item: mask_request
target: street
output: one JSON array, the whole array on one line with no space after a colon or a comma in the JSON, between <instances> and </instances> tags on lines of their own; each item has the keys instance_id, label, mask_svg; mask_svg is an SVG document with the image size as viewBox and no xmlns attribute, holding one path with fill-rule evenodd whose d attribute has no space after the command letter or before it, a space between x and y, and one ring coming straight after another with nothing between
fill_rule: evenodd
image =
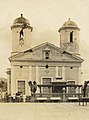
<instances>
[{"instance_id":1,"label":"street","mask_svg":"<svg viewBox=\"0 0 89 120\"><path fill-rule=\"evenodd\" d=\"M0 120L89 120L89 104L86 106L79 106L79 104L75 102L76 103L0 103Z\"/></svg>"}]
</instances>

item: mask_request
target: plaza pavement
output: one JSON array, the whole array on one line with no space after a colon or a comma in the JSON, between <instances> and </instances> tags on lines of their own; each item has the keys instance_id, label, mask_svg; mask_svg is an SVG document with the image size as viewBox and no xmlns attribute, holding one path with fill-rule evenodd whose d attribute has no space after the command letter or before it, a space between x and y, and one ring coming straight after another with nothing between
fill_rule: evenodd
<instances>
[{"instance_id":1,"label":"plaza pavement","mask_svg":"<svg viewBox=\"0 0 89 120\"><path fill-rule=\"evenodd\" d=\"M89 120L89 103L87 106L83 106L81 105L80 107L78 103L0 103L0 120Z\"/></svg>"}]
</instances>

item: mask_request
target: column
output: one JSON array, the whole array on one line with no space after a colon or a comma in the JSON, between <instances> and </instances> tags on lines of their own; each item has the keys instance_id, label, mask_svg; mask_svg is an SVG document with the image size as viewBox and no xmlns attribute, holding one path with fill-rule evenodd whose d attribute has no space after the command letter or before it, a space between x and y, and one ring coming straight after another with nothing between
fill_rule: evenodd
<instances>
[{"instance_id":1,"label":"column","mask_svg":"<svg viewBox=\"0 0 89 120\"><path fill-rule=\"evenodd\" d=\"M36 66L36 81L38 85L39 83L39 68L40 67ZM40 91L38 87L37 86L37 91L35 92L39 93Z\"/></svg>"},{"instance_id":2,"label":"column","mask_svg":"<svg viewBox=\"0 0 89 120\"><path fill-rule=\"evenodd\" d=\"M62 70L62 78L64 82L65 80L65 67L63 65Z\"/></svg>"},{"instance_id":3,"label":"column","mask_svg":"<svg viewBox=\"0 0 89 120\"><path fill-rule=\"evenodd\" d=\"M10 82L9 78L9 74L7 72L7 93L10 94L10 85L9 82L10 84L9 80Z\"/></svg>"},{"instance_id":4,"label":"column","mask_svg":"<svg viewBox=\"0 0 89 120\"><path fill-rule=\"evenodd\" d=\"M16 94L18 91L18 80L16 80Z\"/></svg>"},{"instance_id":5,"label":"column","mask_svg":"<svg viewBox=\"0 0 89 120\"><path fill-rule=\"evenodd\" d=\"M68 91L68 87L66 87L66 93L70 92Z\"/></svg>"},{"instance_id":6,"label":"column","mask_svg":"<svg viewBox=\"0 0 89 120\"><path fill-rule=\"evenodd\" d=\"M7 93L10 94L11 92L11 69L9 68L8 67L6 72L7 74Z\"/></svg>"},{"instance_id":7,"label":"column","mask_svg":"<svg viewBox=\"0 0 89 120\"><path fill-rule=\"evenodd\" d=\"M81 67L79 67L79 77L78 84L81 84Z\"/></svg>"},{"instance_id":8,"label":"column","mask_svg":"<svg viewBox=\"0 0 89 120\"><path fill-rule=\"evenodd\" d=\"M28 82L31 81L32 81L32 66L29 66L29 78ZM30 86L28 84L28 88L29 94L31 96Z\"/></svg>"},{"instance_id":9,"label":"column","mask_svg":"<svg viewBox=\"0 0 89 120\"><path fill-rule=\"evenodd\" d=\"M32 66L29 66L29 81L32 81Z\"/></svg>"},{"instance_id":10,"label":"column","mask_svg":"<svg viewBox=\"0 0 89 120\"><path fill-rule=\"evenodd\" d=\"M76 93L79 93L79 90L77 86L76 89Z\"/></svg>"},{"instance_id":11,"label":"column","mask_svg":"<svg viewBox=\"0 0 89 120\"><path fill-rule=\"evenodd\" d=\"M58 67L56 65L56 77L58 77Z\"/></svg>"},{"instance_id":12,"label":"column","mask_svg":"<svg viewBox=\"0 0 89 120\"><path fill-rule=\"evenodd\" d=\"M27 73L25 81L25 90L26 94L24 95L29 96L29 92L30 90L29 83L28 85L30 75L29 70L29 66L28 66L26 67L25 68L24 73Z\"/></svg>"},{"instance_id":13,"label":"column","mask_svg":"<svg viewBox=\"0 0 89 120\"><path fill-rule=\"evenodd\" d=\"M16 83L15 78L16 74L15 76L15 71L14 66L11 66L11 95L15 94L16 92Z\"/></svg>"},{"instance_id":14,"label":"column","mask_svg":"<svg viewBox=\"0 0 89 120\"><path fill-rule=\"evenodd\" d=\"M25 95L28 96L29 96L29 94L30 88L27 80L25 80L25 91L26 91Z\"/></svg>"}]
</instances>

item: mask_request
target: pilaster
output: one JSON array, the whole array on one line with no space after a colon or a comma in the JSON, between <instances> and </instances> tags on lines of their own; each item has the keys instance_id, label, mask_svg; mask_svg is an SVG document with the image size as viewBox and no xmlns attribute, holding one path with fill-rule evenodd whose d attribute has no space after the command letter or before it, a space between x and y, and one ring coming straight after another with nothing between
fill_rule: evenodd
<instances>
[{"instance_id":1,"label":"pilaster","mask_svg":"<svg viewBox=\"0 0 89 120\"><path fill-rule=\"evenodd\" d=\"M58 77L58 67L56 65L56 77Z\"/></svg>"},{"instance_id":2,"label":"pilaster","mask_svg":"<svg viewBox=\"0 0 89 120\"><path fill-rule=\"evenodd\" d=\"M36 66L36 81L38 85L39 83L39 68L40 67ZM39 88L37 86L37 93L40 92Z\"/></svg>"},{"instance_id":3,"label":"pilaster","mask_svg":"<svg viewBox=\"0 0 89 120\"><path fill-rule=\"evenodd\" d=\"M62 78L64 82L65 80L65 67L63 65L62 70Z\"/></svg>"}]
</instances>

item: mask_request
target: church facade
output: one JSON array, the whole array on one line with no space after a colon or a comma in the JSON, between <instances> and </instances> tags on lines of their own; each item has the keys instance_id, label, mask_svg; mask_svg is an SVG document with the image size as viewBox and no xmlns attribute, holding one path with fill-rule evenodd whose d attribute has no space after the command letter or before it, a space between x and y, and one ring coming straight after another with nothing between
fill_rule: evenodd
<instances>
[{"instance_id":1,"label":"church facade","mask_svg":"<svg viewBox=\"0 0 89 120\"><path fill-rule=\"evenodd\" d=\"M11 95L18 93L16 92L22 92L22 94L29 95L30 95L30 89L28 83L30 81L36 81L37 85L38 85L37 92L38 93L40 92L45 93L62 92L63 86L57 88L57 85L54 89L52 88L44 87L44 85L65 84L73 84L78 86L79 85L81 84L81 64L83 61L84 60L80 58L79 49L79 32L80 30L75 22L71 21L70 19L63 24L63 25L58 31L60 35L60 45L59 47L51 43L46 42L32 48L31 45L31 33L33 30L33 29L30 25L29 21L26 18L25 19L21 13L21 17L15 19L13 25L11 26L12 34L12 50L11 55L9 58L9 60L11 64L11 68L8 68L7 70L8 84L8 94L12 94ZM69 87L68 89L67 87L67 92L70 91ZM77 91L77 86L76 88Z\"/></svg>"}]
</instances>

